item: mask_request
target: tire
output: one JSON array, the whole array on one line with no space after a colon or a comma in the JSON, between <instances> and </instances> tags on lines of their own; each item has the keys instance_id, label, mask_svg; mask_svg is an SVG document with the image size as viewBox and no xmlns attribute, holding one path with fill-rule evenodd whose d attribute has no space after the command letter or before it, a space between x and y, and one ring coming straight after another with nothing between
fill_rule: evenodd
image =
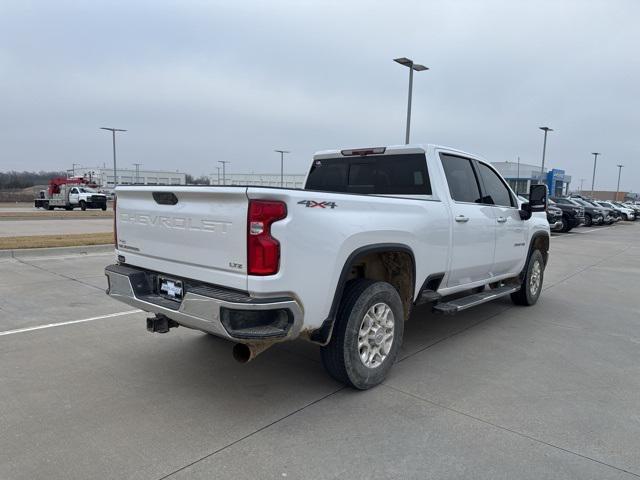
<instances>
[{"instance_id":1,"label":"tire","mask_svg":"<svg viewBox=\"0 0 640 480\"><path fill-rule=\"evenodd\" d=\"M83 200L82 199L79 203L80 207L82 211L86 211L87 207L86 202Z\"/></svg>"},{"instance_id":2,"label":"tire","mask_svg":"<svg viewBox=\"0 0 640 480\"><path fill-rule=\"evenodd\" d=\"M54 210L54 207L50 205L47 205L47 210L52 211Z\"/></svg>"},{"instance_id":3,"label":"tire","mask_svg":"<svg viewBox=\"0 0 640 480\"><path fill-rule=\"evenodd\" d=\"M101 206L101 210L104 211L108 210L107 209L107 205L105 204L104 204Z\"/></svg>"},{"instance_id":4,"label":"tire","mask_svg":"<svg viewBox=\"0 0 640 480\"><path fill-rule=\"evenodd\" d=\"M565 233L569 232L572 228L569 223L565 216L563 216L562 219L562 227L560 231L564 233Z\"/></svg>"},{"instance_id":5,"label":"tire","mask_svg":"<svg viewBox=\"0 0 640 480\"><path fill-rule=\"evenodd\" d=\"M544 258L542 254L539 250L534 250L531 254L528 260L524 277L519 291L510 295L513 302L518 305L530 306L536 303L541 293L544 277Z\"/></svg>"},{"instance_id":6,"label":"tire","mask_svg":"<svg viewBox=\"0 0 640 480\"><path fill-rule=\"evenodd\" d=\"M70 211L74 210L72 209L74 208L70 206L66 206L65 209L65 210Z\"/></svg>"},{"instance_id":7,"label":"tire","mask_svg":"<svg viewBox=\"0 0 640 480\"><path fill-rule=\"evenodd\" d=\"M404 323L404 312L401 299L397 291L389 283L357 278L348 283L342 298L337 314L331 339L328 345L321 348L321 357L323 365L327 371L334 379L360 390L365 390L375 386L382 382L393 365L402 342ZM378 333L371 332L378 322L380 322ZM360 335L363 330L368 328L369 335ZM393 335L385 342L384 336ZM389 320L391 320L391 333L389 329Z\"/></svg>"},{"instance_id":8,"label":"tire","mask_svg":"<svg viewBox=\"0 0 640 480\"><path fill-rule=\"evenodd\" d=\"M585 214L585 219L584 223L585 227L589 227L593 225L593 221L591 215L589 214Z\"/></svg>"}]
</instances>

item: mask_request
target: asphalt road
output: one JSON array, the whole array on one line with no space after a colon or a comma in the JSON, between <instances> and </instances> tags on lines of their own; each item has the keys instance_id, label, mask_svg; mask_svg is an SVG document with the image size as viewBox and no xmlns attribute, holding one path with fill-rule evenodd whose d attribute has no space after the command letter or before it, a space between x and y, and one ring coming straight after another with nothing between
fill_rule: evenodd
<instances>
[{"instance_id":1,"label":"asphalt road","mask_svg":"<svg viewBox=\"0 0 640 480\"><path fill-rule=\"evenodd\" d=\"M446 478L503 479L628 479L640 477L640 314L638 284L640 273L639 222L554 236L542 300L534 307L516 307L504 299L452 317L433 315L426 307L417 309L407 325L401 358L384 384L367 392L352 391L328 378L321 367L316 346L300 342L276 346L245 366L232 360L230 343L182 327L162 336L145 332L145 315L106 297L103 267L112 260L109 255L0 260L0 479L170 479ZM89 319L80 323L31 329L48 324Z\"/></svg>"}]
</instances>

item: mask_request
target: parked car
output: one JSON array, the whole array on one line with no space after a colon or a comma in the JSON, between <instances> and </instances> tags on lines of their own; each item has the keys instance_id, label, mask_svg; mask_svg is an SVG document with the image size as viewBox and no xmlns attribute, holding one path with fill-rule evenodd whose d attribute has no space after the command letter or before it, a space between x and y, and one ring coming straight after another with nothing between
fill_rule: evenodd
<instances>
[{"instance_id":1,"label":"parked car","mask_svg":"<svg viewBox=\"0 0 640 480\"><path fill-rule=\"evenodd\" d=\"M611 206L619 212L623 220L628 221L635 221L635 210L630 208L626 207L620 205L615 202L609 201L605 201L601 203L603 203Z\"/></svg>"},{"instance_id":2,"label":"parked car","mask_svg":"<svg viewBox=\"0 0 640 480\"><path fill-rule=\"evenodd\" d=\"M613 210L616 216L618 221L621 220L630 220L629 215L634 215L632 209L624 209L616 206L610 202L606 201L595 201L600 205L604 206Z\"/></svg>"},{"instance_id":3,"label":"parked car","mask_svg":"<svg viewBox=\"0 0 640 480\"><path fill-rule=\"evenodd\" d=\"M584 219L584 207L580 206L569 199L558 197L549 198L549 203L554 206L561 209L563 213L562 220L563 225L560 231L566 233L583 223Z\"/></svg>"},{"instance_id":4,"label":"parked car","mask_svg":"<svg viewBox=\"0 0 640 480\"><path fill-rule=\"evenodd\" d=\"M164 334L179 324L234 341L233 356L244 363L278 342L301 338L320 345L322 363L332 377L355 388L366 389L381 383L397 358L402 342L404 326L415 304L430 303L437 312L451 314L508 295L515 304L534 305L540 296L550 241L549 227L546 218L546 186L532 185L529 202L522 203L491 164L472 154L437 146L406 145L402 146L320 151L313 157L304 190L252 186L118 186L115 228L117 264L106 266L109 296L153 314L147 321L147 330Z\"/></svg>"},{"instance_id":5,"label":"parked car","mask_svg":"<svg viewBox=\"0 0 640 480\"><path fill-rule=\"evenodd\" d=\"M585 211L585 216L584 225L587 227L594 225L602 225L605 221L606 211L601 207L597 207L589 203L581 198L574 197L570 197L572 201L584 207Z\"/></svg>"},{"instance_id":6,"label":"parked car","mask_svg":"<svg viewBox=\"0 0 640 480\"><path fill-rule=\"evenodd\" d=\"M634 207L629 205L624 204L620 202L608 202L620 208L624 211L626 210L630 211L630 215L628 212L627 215L627 220L630 221L635 221L638 217L638 212L640 209Z\"/></svg>"},{"instance_id":7,"label":"parked car","mask_svg":"<svg viewBox=\"0 0 640 480\"><path fill-rule=\"evenodd\" d=\"M637 221L640 216L640 204L636 204L629 202L622 204L624 206L628 208L632 208L635 212L636 219Z\"/></svg>"},{"instance_id":8,"label":"parked car","mask_svg":"<svg viewBox=\"0 0 640 480\"><path fill-rule=\"evenodd\" d=\"M561 231L563 227L562 217L563 213L561 209L553 205L549 204L547 206L547 219L551 231ZM528 202L528 198L521 194L518 197L522 203Z\"/></svg>"},{"instance_id":9,"label":"parked car","mask_svg":"<svg viewBox=\"0 0 640 480\"><path fill-rule=\"evenodd\" d=\"M597 208L603 209L605 217L604 218L604 222L606 225L610 225L614 223L619 220L617 212L611 208L601 205L595 201L590 199L583 198L583 201L588 203Z\"/></svg>"}]
</instances>

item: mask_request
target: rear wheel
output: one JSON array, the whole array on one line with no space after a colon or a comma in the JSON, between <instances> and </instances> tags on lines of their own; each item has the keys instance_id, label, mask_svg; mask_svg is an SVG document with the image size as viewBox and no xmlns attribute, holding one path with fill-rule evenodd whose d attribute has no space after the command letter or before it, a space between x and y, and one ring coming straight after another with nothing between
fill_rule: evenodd
<instances>
[{"instance_id":1,"label":"rear wheel","mask_svg":"<svg viewBox=\"0 0 640 480\"><path fill-rule=\"evenodd\" d=\"M402 342L404 323L403 306L398 292L388 283L362 279L357 279L349 282L342 299L335 322L333 333L329 344L321 348L321 359L325 368L332 377L355 388L363 390L370 388L382 382L393 365Z\"/></svg>"},{"instance_id":2,"label":"rear wheel","mask_svg":"<svg viewBox=\"0 0 640 480\"><path fill-rule=\"evenodd\" d=\"M101 206L101 210L104 211L108 210L107 209L107 205L105 204L104 204Z\"/></svg>"},{"instance_id":3,"label":"rear wheel","mask_svg":"<svg viewBox=\"0 0 640 480\"><path fill-rule=\"evenodd\" d=\"M527 264L525 273L519 291L511 294L512 301L518 305L523 305L527 306L534 305L537 301L541 293L544 275L544 258L542 254L539 250L534 250L531 254Z\"/></svg>"},{"instance_id":4,"label":"rear wheel","mask_svg":"<svg viewBox=\"0 0 640 480\"><path fill-rule=\"evenodd\" d=\"M79 202L81 210L84 211L86 210L87 206L86 207L86 202L83 200L82 200Z\"/></svg>"}]
</instances>

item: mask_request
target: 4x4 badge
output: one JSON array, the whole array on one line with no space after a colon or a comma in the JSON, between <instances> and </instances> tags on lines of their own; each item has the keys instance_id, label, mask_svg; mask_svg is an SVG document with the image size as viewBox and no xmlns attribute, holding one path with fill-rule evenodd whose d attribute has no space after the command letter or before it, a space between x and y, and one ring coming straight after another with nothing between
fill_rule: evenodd
<instances>
[{"instance_id":1,"label":"4x4 badge","mask_svg":"<svg viewBox=\"0 0 640 480\"><path fill-rule=\"evenodd\" d=\"M298 202L296 202L300 205L304 205L308 208L328 208L333 209L337 207L337 204L334 202L327 202L325 201L319 202L311 200L302 200Z\"/></svg>"}]
</instances>

